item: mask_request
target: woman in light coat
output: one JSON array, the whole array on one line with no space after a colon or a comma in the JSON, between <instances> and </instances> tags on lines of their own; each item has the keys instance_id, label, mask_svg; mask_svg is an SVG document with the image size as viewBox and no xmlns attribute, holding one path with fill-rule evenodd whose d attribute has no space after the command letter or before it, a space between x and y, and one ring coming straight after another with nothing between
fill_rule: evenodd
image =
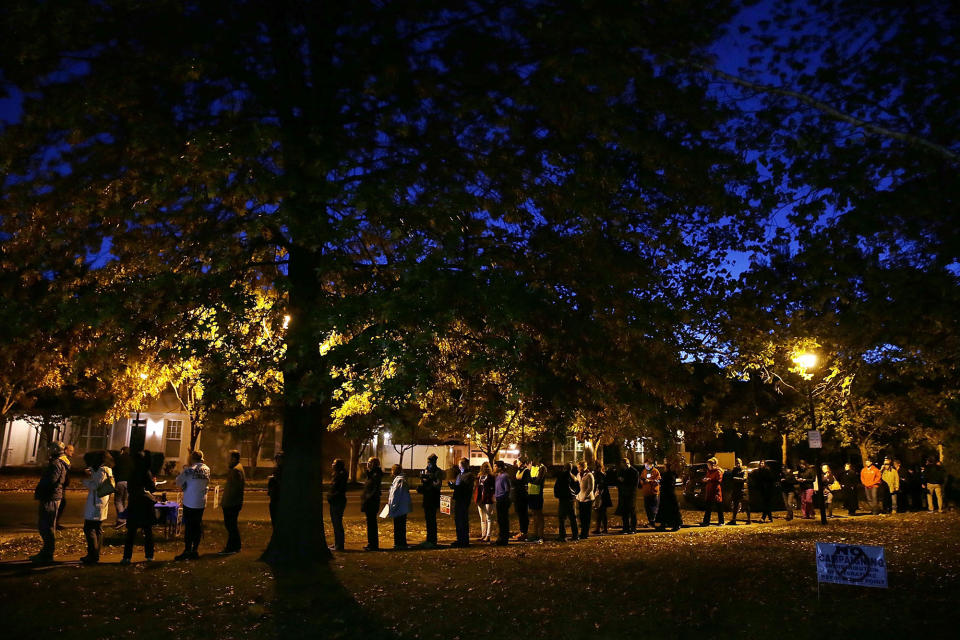
<instances>
[{"instance_id":1,"label":"woman in light coat","mask_svg":"<svg viewBox=\"0 0 960 640\"><path fill-rule=\"evenodd\" d=\"M593 474L589 469L585 461L580 461L578 465L580 481L580 490L576 497L578 505L578 509L580 525L580 538L583 539L587 538L590 530L591 513L595 496L595 484Z\"/></svg>"},{"instance_id":2,"label":"woman in light coat","mask_svg":"<svg viewBox=\"0 0 960 640\"><path fill-rule=\"evenodd\" d=\"M85 564L94 564L99 562L102 542L102 524L108 517L110 494L97 495L101 487L111 486L115 489L115 483L111 469L106 463L106 458L110 454L100 451L90 453L87 459L90 466L86 470L87 476L83 481L83 485L87 487L88 493L84 513L84 521L83 530L87 546L87 555L79 560Z\"/></svg>"},{"instance_id":3,"label":"woman in light coat","mask_svg":"<svg viewBox=\"0 0 960 640\"><path fill-rule=\"evenodd\" d=\"M400 550L407 548L406 535L406 525L407 515L412 511L412 502L408 484L403 474L401 465L395 464L392 468L392 481L389 493L387 507L387 515L393 519L394 531L394 549Z\"/></svg>"}]
</instances>

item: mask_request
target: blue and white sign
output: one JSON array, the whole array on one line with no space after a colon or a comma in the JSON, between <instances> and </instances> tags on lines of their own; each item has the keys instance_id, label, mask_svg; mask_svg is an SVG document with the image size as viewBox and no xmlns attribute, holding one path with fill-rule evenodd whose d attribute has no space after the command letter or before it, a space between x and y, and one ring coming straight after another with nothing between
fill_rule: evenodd
<instances>
[{"instance_id":1,"label":"blue and white sign","mask_svg":"<svg viewBox=\"0 0 960 640\"><path fill-rule=\"evenodd\" d=\"M886 564L883 547L877 546L853 545L825 543L816 543L816 558L818 582L884 588L888 588Z\"/></svg>"}]
</instances>

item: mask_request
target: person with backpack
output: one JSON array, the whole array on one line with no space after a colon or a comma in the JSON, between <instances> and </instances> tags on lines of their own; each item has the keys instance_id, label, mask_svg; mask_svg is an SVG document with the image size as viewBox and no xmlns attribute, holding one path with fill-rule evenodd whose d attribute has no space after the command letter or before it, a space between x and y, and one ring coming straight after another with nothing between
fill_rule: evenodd
<instances>
[{"instance_id":1,"label":"person with backpack","mask_svg":"<svg viewBox=\"0 0 960 640\"><path fill-rule=\"evenodd\" d=\"M69 470L69 465L63 461L64 445L60 442L52 442L49 446L49 461L35 489L34 499L38 501L38 531L43 542L42 550L29 559L37 563L46 563L53 562L55 549L57 517L60 502L63 496L63 490Z\"/></svg>"},{"instance_id":2,"label":"person with backpack","mask_svg":"<svg viewBox=\"0 0 960 640\"><path fill-rule=\"evenodd\" d=\"M103 536L102 523L108 518L109 512L110 495L115 492L115 484L111 469L106 463L109 455L105 451L89 452L85 457L89 465L86 470L87 476L83 481L84 486L88 488L88 493L85 506L83 530L87 548L87 554L79 560L84 564L95 564L99 562Z\"/></svg>"}]
</instances>

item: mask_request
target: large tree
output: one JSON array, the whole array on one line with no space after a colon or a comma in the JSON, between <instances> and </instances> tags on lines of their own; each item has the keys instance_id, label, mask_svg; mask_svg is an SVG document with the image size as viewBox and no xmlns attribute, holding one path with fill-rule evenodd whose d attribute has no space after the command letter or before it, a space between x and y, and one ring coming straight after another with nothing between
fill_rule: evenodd
<instances>
[{"instance_id":1,"label":"large tree","mask_svg":"<svg viewBox=\"0 0 960 640\"><path fill-rule=\"evenodd\" d=\"M544 364L577 386L577 365L619 349L633 362L625 383L613 357L598 362L589 373L663 396L671 392L660 372L678 363L674 334L698 321L699 299L716 293L725 252L754 238L747 185L753 173L721 128L729 114L708 96L703 78L668 58L700 59L731 11L725 4L683 3L435 1L335 2L62 2L51 5L12 1L1 8L0 59L16 61L1 72L23 95L23 117L0 138L0 165L8 175L0 218L9 234L34 234L39 246L63 256L84 256L106 247L113 279L145 278L157 291L135 329L215 299L240 310L250 301L230 286L244 279L277 289L290 317L283 355L284 498L267 558L301 567L324 557L319 446L334 409L331 358L346 358L319 348L332 331L403 337L371 341L387 351L432 343L465 318L474 331L516 317L543 346ZM539 300L531 309L509 294L521 289ZM606 340L606 325L622 329Z\"/></svg>"}]
</instances>

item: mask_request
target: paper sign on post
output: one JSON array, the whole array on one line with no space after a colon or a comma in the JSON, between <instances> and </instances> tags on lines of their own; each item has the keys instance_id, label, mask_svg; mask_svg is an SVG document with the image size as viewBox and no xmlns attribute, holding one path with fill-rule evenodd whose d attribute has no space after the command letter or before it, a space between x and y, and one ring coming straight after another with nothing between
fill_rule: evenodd
<instances>
[{"instance_id":1,"label":"paper sign on post","mask_svg":"<svg viewBox=\"0 0 960 640\"><path fill-rule=\"evenodd\" d=\"M451 496L441 495L440 498L440 513L448 515L451 513Z\"/></svg>"},{"instance_id":2,"label":"paper sign on post","mask_svg":"<svg viewBox=\"0 0 960 640\"><path fill-rule=\"evenodd\" d=\"M883 547L874 546L816 543L817 582L884 588L888 587L886 566Z\"/></svg>"},{"instance_id":3,"label":"paper sign on post","mask_svg":"<svg viewBox=\"0 0 960 640\"><path fill-rule=\"evenodd\" d=\"M821 432L814 430L809 430L808 433L808 442L809 448L814 448L818 449L822 448L822 443Z\"/></svg>"}]
</instances>

